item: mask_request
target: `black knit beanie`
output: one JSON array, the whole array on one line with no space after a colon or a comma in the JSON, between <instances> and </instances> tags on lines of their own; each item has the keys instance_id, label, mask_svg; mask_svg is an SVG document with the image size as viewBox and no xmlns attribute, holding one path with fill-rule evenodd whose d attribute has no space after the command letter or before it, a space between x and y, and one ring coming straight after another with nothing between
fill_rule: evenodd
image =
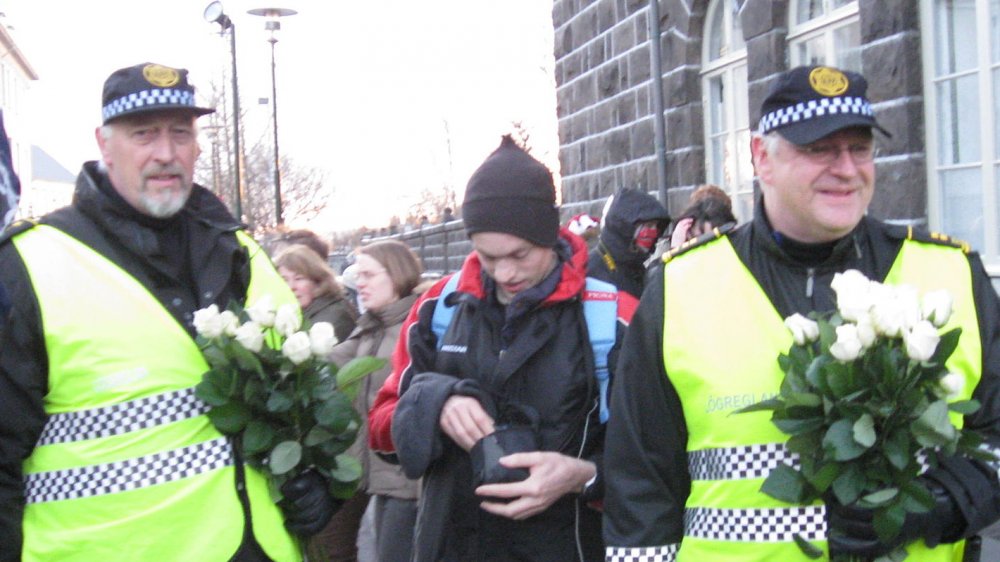
<instances>
[{"instance_id":1,"label":"black knit beanie","mask_svg":"<svg viewBox=\"0 0 1000 562\"><path fill-rule=\"evenodd\" d=\"M511 234L543 247L553 247L557 243L559 227L559 215L555 200L555 191L551 172L541 163L533 158L517 145L509 135L505 135L499 147L480 166L470 178L465 192L462 213L466 231L469 236L478 232L497 232Z\"/></svg>"}]
</instances>

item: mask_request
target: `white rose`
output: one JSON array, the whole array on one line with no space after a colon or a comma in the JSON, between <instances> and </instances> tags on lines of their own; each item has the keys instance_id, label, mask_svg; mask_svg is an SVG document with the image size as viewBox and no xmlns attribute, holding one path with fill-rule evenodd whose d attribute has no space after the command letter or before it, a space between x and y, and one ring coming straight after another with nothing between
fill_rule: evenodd
<instances>
[{"instance_id":1,"label":"white rose","mask_svg":"<svg viewBox=\"0 0 1000 562\"><path fill-rule=\"evenodd\" d=\"M208 338L216 338L222 335L224 329L224 325L217 305L213 304L206 308L198 310L194 313L193 320L193 324L198 334Z\"/></svg>"},{"instance_id":2,"label":"white rose","mask_svg":"<svg viewBox=\"0 0 1000 562\"><path fill-rule=\"evenodd\" d=\"M905 332L903 337L905 344L907 354L911 359L919 361L927 361L932 357L940 339L937 329L929 321L923 320L916 324L913 328Z\"/></svg>"},{"instance_id":3,"label":"white rose","mask_svg":"<svg viewBox=\"0 0 1000 562\"><path fill-rule=\"evenodd\" d=\"M276 312L271 295L264 295L251 306L245 309L251 320L263 327L272 327L274 324Z\"/></svg>"},{"instance_id":4,"label":"white rose","mask_svg":"<svg viewBox=\"0 0 1000 562\"><path fill-rule=\"evenodd\" d=\"M332 324L328 322L318 322L313 324L309 331L309 335L312 353L317 357L325 359L329 354L334 346L337 342Z\"/></svg>"},{"instance_id":5,"label":"white rose","mask_svg":"<svg viewBox=\"0 0 1000 562\"><path fill-rule=\"evenodd\" d=\"M815 341L819 336L819 327L816 322L798 313L795 313L784 320L785 326L791 331L794 340L797 345L803 345L806 343Z\"/></svg>"},{"instance_id":6,"label":"white rose","mask_svg":"<svg viewBox=\"0 0 1000 562\"><path fill-rule=\"evenodd\" d=\"M249 321L238 327L235 332L234 336L237 342L250 351L257 353L262 349L264 341L263 329L260 325L253 321Z\"/></svg>"},{"instance_id":7,"label":"white rose","mask_svg":"<svg viewBox=\"0 0 1000 562\"><path fill-rule=\"evenodd\" d=\"M831 283L831 288L836 292L838 309L842 318L854 322L867 315L872 306L872 282L857 270L852 269L841 273L836 273Z\"/></svg>"},{"instance_id":8,"label":"white rose","mask_svg":"<svg viewBox=\"0 0 1000 562\"><path fill-rule=\"evenodd\" d=\"M945 393L945 398L950 399L956 398L964 390L965 379L961 374L952 372L945 375L940 379L939 384L940 388Z\"/></svg>"},{"instance_id":9,"label":"white rose","mask_svg":"<svg viewBox=\"0 0 1000 562\"><path fill-rule=\"evenodd\" d=\"M830 347L830 353L838 360L842 362L847 362L852 361L858 358L862 349L862 344L859 338L857 327L853 324L844 324L836 328L837 339Z\"/></svg>"},{"instance_id":10,"label":"white rose","mask_svg":"<svg viewBox=\"0 0 1000 562\"><path fill-rule=\"evenodd\" d=\"M283 336L289 337L300 329L302 323L300 310L297 305L289 304L285 304L280 306L276 312L274 322L274 327L277 332Z\"/></svg>"},{"instance_id":11,"label":"white rose","mask_svg":"<svg viewBox=\"0 0 1000 562\"><path fill-rule=\"evenodd\" d=\"M235 336L237 328L239 327L239 320L235 313L229 310L221 312L220 318L223 328L223 333L229 337Z\"/></svg>"},{"instance_id":12,"label":"white rose","mask_svg":"<svg viewBox=\"0 0 1000 562\"><path fill-rule=\"evenodd\" d=\"M944 326L950 318L952 313L953 300L951 294L945 290L938 290L926 293L922 300L922 315L923 319L930 321L935 327L940 328Z\"/></svg>"},{"instance_id":13,"label":"white rose","mask_svg":"<svg viewBox=\"0 0 1000 562\"><path fill-rule=\"evenodd\" d=\"M863 348L866 349L870 348L875 342L877 338L876 332L869 314L862 317L857 321L856 325L858 336Z\"/></svg>"},{"instance_id":14,"label":"white rose","mask_svg":"<svg viewBox=\"0 0 1000 562\"><path fill-rule=\"evenodd\" d=\"M912 285L898 285L894 287L895 297L898 302L903 315L903 325L904 329L912 329L917 323L921 321L921 304L918 290Z\"/></svg>"},{"instance_id":15,"label":"white rose","mask_svg":"<svg viewBox=\"0 0 1000 562\"><path fill-rule=\"evenodd\" d=\"M304 332L296 332L287 338L282 347L282 354L297 365L309 359L311 355L311 344L309 335Z\"/></svg>"}]
</instances>

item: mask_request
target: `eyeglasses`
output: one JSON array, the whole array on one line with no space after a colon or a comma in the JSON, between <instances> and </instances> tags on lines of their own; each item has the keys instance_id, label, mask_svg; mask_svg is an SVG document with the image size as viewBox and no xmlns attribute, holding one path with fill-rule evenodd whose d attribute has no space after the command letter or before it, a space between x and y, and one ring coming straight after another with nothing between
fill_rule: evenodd
<instances>
[{"instance_id":1,"label":"eyeglasses","mask_svg":"<svg viewBox=\"0 0 1000 562\"><path fill-rule=\"evenodd\" d=\"M879 154L879 150L870 142L851 144L843 148L839 145L831 143L821 143L799 146L793 145L798 152L810 160L818 164L831 165L839 159L843 149L847 152L855 164L864 164L869 163Z\"/></svg>"}]
</instances>

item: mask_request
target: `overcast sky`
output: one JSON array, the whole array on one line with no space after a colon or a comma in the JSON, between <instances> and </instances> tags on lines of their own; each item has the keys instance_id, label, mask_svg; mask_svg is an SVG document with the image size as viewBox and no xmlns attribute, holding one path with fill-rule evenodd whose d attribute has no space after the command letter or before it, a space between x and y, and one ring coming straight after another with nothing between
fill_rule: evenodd
<instances>
[{"instance_id":1,"label":"overcast sky","mask_svg":"<svg viewBox=\"0 0 1000 562\"><path fill-rule=\"evenodd\" d=\"M558 146L552 61L551 2L543 0L387 0L379 2L350 2L318 0L227 0L223 6L236 25L241 100L248 114L247 143L269 136L270 105L258 105L258 98L271 96L270 53L262 18L246 14L247 9L277 5L298 10L299 14L284 19L276 48L280 150L302 164L326 169L336 190L330 214L311 227L324 231L386 224L392 214L402 214L422 189L440 187L451 178L460 198L467 178L517 120L527 125L536 155L557 173ZM99 122L101 84L114 69L147 61L188 68L196 87L216 78L229 65L228 42L217 34L218 27L201 19L208 0L9 0L0 3L13 37L40 77L29 90L28 120L31 139L74 173L82 161L98 157L92 130ZM450 132L452 157L449 167L444 127Z\"/></svg>"}]
</instances>

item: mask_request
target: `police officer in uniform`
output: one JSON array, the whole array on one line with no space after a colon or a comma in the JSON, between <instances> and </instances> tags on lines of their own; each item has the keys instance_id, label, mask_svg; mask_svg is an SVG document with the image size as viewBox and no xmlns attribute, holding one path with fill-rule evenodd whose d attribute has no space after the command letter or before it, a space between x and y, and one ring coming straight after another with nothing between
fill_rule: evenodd
<instances>
[{"instance_id":1,"label":"police officer in uniform","mask_svg":"<svg viewBox=\"0 0 1000 562\"><path fill-rule=\"evenodd\" d=\"M103 92L103 124L94 131L102 160L85 163L78 177L72 204L33 223L14 223L0 242L0 286L11 296L12 309L0 323L0 561L47 561L224 560L251 562L302 560L294 534L308 535L321 529L337 507L321 477L312 472L286 483L282 507L273 504L264 475L244 465L232 443L215 430L192 391L208 367L194 341L193 312L214 303L224 309L232 300L247 304L267 294L277 303L296 303L293 296L260 247L245 233L216 196L191 181L198 153L196 118L214 110L197 107L186 70L148 63L116 70L106 81Z\"/></svg>"},{"instance_id":2,"label":"police officer in uniform","mask_svg":"<svg viewBox=\"0 0 1000 562\"><path fill-rule=\"evenodd\" d=\"M835 309L835 297L829 285L834 274L855 268L876 281L914 284L919 290L948 289L959 308L951 321L963 329L962 340L952 359L969 382L966 393L984 406L964 419L964 427L979 431L994 452L1000 443L1000 305L978 255L944 238L866 217L875 182L873 129L882 130L873 115L863 76L829 67L796 67L780 75L763 103L760 124L750 146L761 190L752 222L704 235L669 253L645 292L623 346L613 392L605 455L606 483L604 531L608 561L716 561L807 560L794 541L796 532L833 554L873 560L897 545L879 542L868 509L784 504L760 492L769 461L784 461L786 436L777 430L766 413L731 415L736 409L777 392L783 376L776 359L792 342L781 320L791 314ZM975 541L964 541L1000 517L1000 489L996 464L954 456L920 476L936 499L930 512L908 516L898 541L909 544L909 561L955 560L974 555Z\"/></svg>"}]
</instances>

